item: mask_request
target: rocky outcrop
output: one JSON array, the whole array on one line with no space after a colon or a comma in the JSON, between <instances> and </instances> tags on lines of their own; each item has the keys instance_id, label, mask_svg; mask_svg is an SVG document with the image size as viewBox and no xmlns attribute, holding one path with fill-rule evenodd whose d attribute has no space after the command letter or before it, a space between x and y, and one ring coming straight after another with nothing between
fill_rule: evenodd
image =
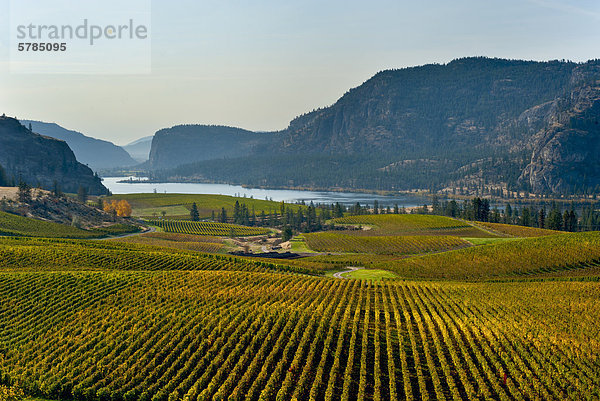
<instances>
[{"instance_id":1,"label":"rocky outcrop","mask_svg":"<svg viewBox=\"0 0 600 401\"><path fill-rule=\"evenodd\" d=\"M600 80L598 83L580 87L573 91L566 97L558 99L554 102L555 113L549 114L546 118L546 126L530 139L530 144L533 150L531 161L519 179L528 183L533 192L572 192L585 187L593 189L600 186Z\"/></svg>"},{"instance_id":2,"label":"rocky outcrop","mask_svg":"<svg viewBox=\"0 0 600 401\"><path fill-rule=\"evenodd\" d=\"M40 186L45 189L53 190L56 183L62 191L76 193L81 185L91 194L107 194L107 190L91 169L77 161L73 152L64 141L34 133L24 126L17 119L3 116L0 119L0 163L3 167L7 176L15 182L23 181L33 186Z\"/></svg>"},{"instance_id":3,"label":"rocky outcrop","mask_svg":"<svg viewBox=\"0 0 600 401\"><path fill-rule=\"evenodd\" d=\"M260 144L266 139L268 134L253 132L237 128L222 126L198 125L180 125L158 131L153 137L149 160L149 166L153 169L162 169L174 167L184 164L206 160L241 157L251 154L254 148Z\"/></svg>"}]
</instances>

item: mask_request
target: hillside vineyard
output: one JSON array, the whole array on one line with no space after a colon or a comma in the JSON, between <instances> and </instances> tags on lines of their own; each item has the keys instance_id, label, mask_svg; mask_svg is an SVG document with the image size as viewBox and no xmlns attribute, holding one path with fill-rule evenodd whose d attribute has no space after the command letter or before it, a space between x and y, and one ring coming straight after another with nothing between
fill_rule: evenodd
<instances>
[{"instance_id":1,"label":"hillside vineyard","mask_svg":"<svg viewBox=\"0 0 600 401\"><path fill-rule=\"evenodd\" d=\"M2 366L1 374L17 380L28 393L53 398L116 400L219 400L298 399L328 400L463 399L587 399L598 397L600 364L598 356L598 329L592 317L598 309L600 297L596 283L572 282L469 284L409 282L370 283L365 281L315 278L269 273L218 271L94 271L4 271L0 273ZM569 303L573 314L565 316L559 311Z\"/></svg>"}]
</instances>

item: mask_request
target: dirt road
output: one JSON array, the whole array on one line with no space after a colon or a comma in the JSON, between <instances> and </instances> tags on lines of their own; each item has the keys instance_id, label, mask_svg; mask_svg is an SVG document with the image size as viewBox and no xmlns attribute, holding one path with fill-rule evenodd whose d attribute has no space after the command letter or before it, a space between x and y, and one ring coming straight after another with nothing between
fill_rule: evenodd
<instances>
[{"instance_id":1,"label":"dirt road","mask_svg":"<svg viewBox=\"0 0 600 401\"><path fill-rule=\"evenodd\" d=\"M336 278L342 279L347 278L342 276L342 275L348 273L358 270L363 269L360 267L347 266L346 268L349 270L338 272L333 274L333 277Z\"/></svg>"}]
</instances>

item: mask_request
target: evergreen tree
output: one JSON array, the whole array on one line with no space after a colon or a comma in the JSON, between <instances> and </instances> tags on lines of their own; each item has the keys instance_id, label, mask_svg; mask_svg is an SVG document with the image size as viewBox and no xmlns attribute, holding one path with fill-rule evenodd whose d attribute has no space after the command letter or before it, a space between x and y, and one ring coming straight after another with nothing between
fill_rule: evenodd
<instances>
[{"instance_id":1,"label":"evergreen tree","mask_svg":"<svg viewBox=\"0 0 600 401\"><path fill-rule=\"evenodd\" d=\"M26 183L22 181L19 183L18 190L18 198L19 202L26 203L31 203L32 201L31 187Z\"/></svg>"},{"instance_id":2,"label":"evergreen tree","mask_svg":"<svg viewBox=\"0 0 600 401\"><path fill-rule=\"evenodd\" d=\"M554 204L548 216L547 223L548 228L552 230L562 230L563 226L563 218L561 213L556 204Z\"/></svg>"},{"instance_id":3,"label":"evergreen tree","mask_svg":"<svg viewBox=\"0 0 600 401\"><path fill-rule=\"evenodd\" d=\"M8 179L6 175L6 173L3 167L0 164L0 186L8 186Z\"/></svg>"},{"instance_id":4,"label":"evergreen tree","mask_svg":"<svg viewBox=\"0 0 600 401\"><path fill-rule=\"evenodd\" d=\"M512 217L513 213L511 205L508 203L507 203L505 208L504 219L504 223L507 224L511 224L512 222Z\"/></svg>"},{"instance_id":5,"label":"evergreen tree","mask_svg":"<svg viewBox=\"0 0 600 401\"><path fill-rule=\"evenodd\" d=\"M432 204L433 214L436 215L440 215L441 213L441 208L438 196L436 195L434 195L432 199Z\"/></svg>"},{"instance_id":6,"label":"evergreen tree","mask_svg":"<svg viewBox=\"0 0 600 401\"><path fill-rule=\"evenodd\" d=\"M63 194L60 188L60 186L56 180L54 180L53 189L53 193L56 198L59 198L63 196Z\"/></svg>"},{"instance_id":7,"label":"evergreen tree","mask_svg":"<svg viewBox=\"0 0 600 401\"><path fill-rule=\"evenodd\" d=\"M541 209L540 209L538 222L539 226L539 228L543 228L542 229L546 227L546 214L545 207Z\"/></svg>"},{"instance_id":8,"label":"evergreen tree","mask_svg":"<svg viewBox=\"0 0 600 401\"><path fill-rule=\"evenodd\" d=\"M88 199L88 189L80 185L78 189L77 196L78 200L82 203L86 203Z\"/></svg>"},{"instance_id":9,"label":"evergreen tree","mask_svg":"<svg viewBox=\"0 0 600 401\"><path fill-rule=\"evenodd\" d=\"M521 225L529 227L530 225L531 227L531 213L530 209L526 207L526 208L523 209L521 216Z\"/></svg>"},{"instance_id":10,"label":"evergreen tree","mask_svg":"<svg viewBox=\"0 0 600 401\"><path fill-rule=\"evenodd\" d=\"M190 217L191 221L198 221L200 220L199 216L199 212L196 203L194 202L191 207L190 212Z\"/></svg>"},{"instance_id":11,"label":"evergreen tree","mask_svg":"<svg viewBox=\"0 0 600 401\"><path fill-rule=\"evenodd\" d=\"M262 226L266 225L267 221L266 215L264 211L265 210L262 210L260 216L260 221Z\"/></svg>"},{"instance_id":12,"label":"evergreen tree","mask_svg":"<svg viewBox=\"0 0 600 401\"><path fill-rule=\"evenodd\" d=\"M282 231L282 240L285 242L289 241L293 236L293 231L291 227L290 226L286 226Z\"/></svg>"}]
</instances>

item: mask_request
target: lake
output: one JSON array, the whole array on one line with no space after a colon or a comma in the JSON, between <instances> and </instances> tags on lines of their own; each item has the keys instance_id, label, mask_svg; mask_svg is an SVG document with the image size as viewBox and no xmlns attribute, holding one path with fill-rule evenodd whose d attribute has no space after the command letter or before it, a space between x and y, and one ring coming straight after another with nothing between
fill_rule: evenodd
<instances>
[{"instance_id":1,"label":"lake","mask_svg":"<svg viewBox=\"0 0 600 401\"><path fill-rule=\"evenodd\" d=\"M358 202L362 205L368 204L372 206L376 199L384 207L397 205L401 207L409 207L420 206L431 201L423 197L400 195L386 196L364 193L311 191L276 189L266 189L246 188L236 185L196 183L147 183L143 182L127 183L119 182L127 179L127 177L104 177L103 184L114 194L149 193L161 193L204 194L215 194L244 197L252 197L256 199L267 199L277 201L283 201L288 203L309 202L328 204L338 202L345 205L351 205Z\"/></svg>"}]
</instances>

